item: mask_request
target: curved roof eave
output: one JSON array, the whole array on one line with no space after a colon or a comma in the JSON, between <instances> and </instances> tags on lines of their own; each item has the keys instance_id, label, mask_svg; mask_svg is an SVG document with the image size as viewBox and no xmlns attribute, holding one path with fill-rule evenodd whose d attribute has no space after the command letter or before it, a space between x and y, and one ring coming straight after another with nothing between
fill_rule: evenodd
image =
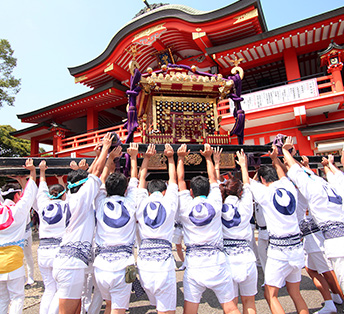
<instances>
[{"instance_id":1,"label":"curved roof eave","mask_svg":"<svg viewBox=\"0 0 344 314\"><path fill-rule=\"evenodd\" d=\"M264 33L267 29L266 22L263 13L260 0L241 0L227 6L216 10L205 12L195 10L195 12L202 12L198 14L192 14L181 8L181 6L168 5L160 7L139 17L135 18L118 31L112 39L104 52L94 59L84 64L74 67L67 68L71 75L75 76L95 67L105 61L124 37L142 27L149 24L166 18L177 18L192 23L203 23L218 19L240 11L250 6L253 6L257 8L259 12L259 20Z\"/></svg>"},{"instance_id":2,"label":"curved roof eave","mask_svg":"<svg viewBox=\"0 0 344 314\"><path fill-rule=\"evenodd\" d=\"M77 101L93 95L100 92L110 88L115 88L124 91L126 91L128 88L113 81L111 81L101 87L78 95L50 105L41 108L33 111L22 114L17 114L17 118L20 119L24 119L44 112L50 110L57 108L58 108L69 103Z\"/></svg>"},{"instance_id":3,"label":"curved roof eave","mask_svg":"<svg viewBox=\"0 0 344 314\"><path fill-rule=\"evenodd\" d=\"M265 40L271 37L277 36L281 34L295 30L313 24L344 14L344 7L340 7L340 8L324 13L293 23L259 34L234 42L229 43L227 44L214 47L206 48L207 53L210 55L218 53L232 49L252 43L259 41Z\"/></svg>"}]
</instances>

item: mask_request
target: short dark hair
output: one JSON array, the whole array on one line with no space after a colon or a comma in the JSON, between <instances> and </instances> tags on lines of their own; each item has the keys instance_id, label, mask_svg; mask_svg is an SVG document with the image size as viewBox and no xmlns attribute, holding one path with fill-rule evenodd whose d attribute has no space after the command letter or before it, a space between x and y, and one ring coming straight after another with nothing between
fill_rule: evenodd
<instances>
[{"instance_id":1,"label":"short dark hair","mask_svg":"<svg viewBox=\"0 0 344 314\"><path fill-rule=\"evenodd\" d=\"M236 196L240 199L242 195L243 189L243 185L241 181L237 178L233 177L231 178L229 178L226 183L222 184L221 185L222 188L220 189L222 194L223 200L225 200L227 196L232 195Z\"/></svg>"},{"instance_id":2,"label":"short dark hair","mask_svg":"<svg viewBox=\"0 0 344 314\"><path fill-rule=\"evenodd\" d=\"M115 172L115 173L110 174L106 180L105 185L107 193L108 196L117 195L124 196L126 190L128 185L128 181L125 175L124 174Z\"/></svg>"},{"instance_id":3,"label":"short dark hair","mask_svg":"<svg viewBox=\"0 0 344 314\"><path fill-rule=\"evenodd\" d=\"M86 170L78 169L79 170L74 170L68 173L67 180L67 182L72 183L74 183L84 179L88 177L88 173ZM72 194L78 192L78 191L82 185L80 185L70 189L70 191Z\"/></svg>"},{"instance_id":4,"label":"short dark hair","mask_svg":"<svg viewBox=\"0 0 344 314\"><path fill-rule=\"evenodd\" d=\"M202 195L206 196L209 194L210 188L210 184L208 178L201 176L195 176L190 182L190 187L192 190L194 197L200 196Z\"/></svg>"},{"instance_id":5,"label":"short dark hair","mask_svg":"<svg viewBox=\"0 0 344 314\"><path fill-rule=\"evenodd\" d=\"M8 183L3 186L1 190L2 192L6 192L11 189L15 191L16 190L21 190L21 187L19 183L15 182L11 183ZM14 192L12 192L6 195L3 195L3 199L8 199L14 201L14 197L17 192L18 194L18 191Z\"/></svg>"},{"instance_id":6,"label":"short dark hair","mask_svg":"<svg viewBox=\"0 0 344 314\"><path fill-rule=\"evenodd\" d=\"M258 170L258 175L259 181L261 177L268 183L277 181L279 179L276 170L271 166L261 166Z\"/></svg>"},{"instance_id":7,"label":"short dark hair","mask_svg":"<svg viewBox=\"0 0 344 314\"><path fill-rule=\"evenodd\" d=\"M166 190L167 188L166 184L163 180L159 179L154 179L150 181L149 180L147 187L148 192L151 194L157 191L162 192Z\"/></svg>"},{"instance_id":8,"label":"short dark hair","mask_svg":"<svg viewBox=\"0 0 344 314\"><path fill-rule=\"evenodd\" d=\"M49 187L49 194L56 197L58 195L65 190L64 186L63 186L60 184L54 184ZM60 195L57 199L61 199L63 195L64 194Z\"/></svg>"}]
</instances>

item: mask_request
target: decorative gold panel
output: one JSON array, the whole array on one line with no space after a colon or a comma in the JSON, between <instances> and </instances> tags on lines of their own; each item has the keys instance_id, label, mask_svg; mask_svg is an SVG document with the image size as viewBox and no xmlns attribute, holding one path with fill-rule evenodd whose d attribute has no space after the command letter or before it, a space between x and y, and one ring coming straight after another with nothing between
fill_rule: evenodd
<instances>
[{"instance_id":1,"label":"decorative gold panel","mask_svg":"<svg viewBox=\"0 0 344 314\"><path fill-rule=\"evenodd\" d=\"M184 164L189 166L192 165L198 165L202 162L202 158L200 154L194 153L190 153L190 154L186 156L184 160Z\"/></svg>"},{"instance_id":2,"label":"decorative gold panel","mask_svg":"<svg viewBox=\"0 0 344 314\"><path fill-rule=\"evenodd\" d=\"M152 102L153 128L157 134L164 135L171 135L173 138L175 143L202 143L204 138L209 134L213 134L217 130L218 126L217 121L216 102L216 98L203 98L181 97L153 96Z\"/></svg>"},{"instance_id":3,"label":"decorative gold panel","mask_svg":"<svg viewBox=\"0 0 344 314\"><path fill-rule=\"evenodd\" d=\"M148 169L155 170L167 170L167 166L166 162L167 158L161 153L157 153L157 154L151 157L149 161L148 168Z\"/></svg>"},{"instance_id":4,"label":"decorative gold panel","mask_svg":"<svg viewBox=\"0 0 344 314\"><path fill-rule=\"evenodd\" d=\"M234 168L236 167L235 158L235 154L233 153L222 152L221 154L220 163L220 169Z\"/></svg>"}]
</instances>

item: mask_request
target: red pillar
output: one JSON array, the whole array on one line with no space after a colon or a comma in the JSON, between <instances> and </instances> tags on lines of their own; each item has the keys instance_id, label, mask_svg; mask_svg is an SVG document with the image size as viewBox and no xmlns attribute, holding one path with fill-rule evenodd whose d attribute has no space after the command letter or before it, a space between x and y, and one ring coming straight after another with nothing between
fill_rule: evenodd
<instances>
[{"instance_id":1,"label":"red pillar","mask_svg":"<svg viewBox=\"0 0 344 314\"><path fill-rule=\"evenodd\" d=\"M344 91L342 78L341 71L343 67L343 64L338 64L337 66L328 68L328 72L332 74L334 86L334 91L336 92L340 92Z\"/></svg>"},{"instance_id":2,"label":"red pillar","mask_svg":"<svg viewBox=\"0 0 344 314\"><path fill-rule=\"evenodd\" d=\"M87 130L91 130L98 129L98 111L97 111L92 107L87 109Z\"/></svg>"},{"instance_id":3,"label":"red pillar","mask_svg":"<svg viewBox=\"0 0 344 314\"><path fill-rule=\"evenodd\" d=\"M288 81L291 80L297 79L301 77L299 66L297 58L296 50L293 46L293 48L283 49L283 54L285 66L287 78Z\"/></svg>"},{"instance_id":4,"label":"red pillar","mask_svg":"<svg viewBox=\"0 0 344 314\"><path fill-rule=\"evenodd\" d=\"M31 156L34 156L39 154L39 142L33 138L31 138L31 142L30 153Z\"/></svg>"},{"instance_id":5,"label":"red pillar","mask_svg":"<svg viewBox=\"0 0 344 314\"><path fill-rule=\"evenodd\" d=\"M295 131L295 135L297 140L297 147L299 151L300 155L313 156L314 154L314 153L311 147L311 143L307 136L302 135L301 130L300 132L297 128Z\"/></svg>"}]
</instances>

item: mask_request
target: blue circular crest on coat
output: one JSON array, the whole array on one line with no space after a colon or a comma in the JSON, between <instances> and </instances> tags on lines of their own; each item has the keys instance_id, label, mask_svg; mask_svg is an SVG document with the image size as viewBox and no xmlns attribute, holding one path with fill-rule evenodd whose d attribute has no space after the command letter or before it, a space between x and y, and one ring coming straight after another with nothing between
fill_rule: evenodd
<instances>
[{"instance_id":1,"label":"blue circular crest on coat","mask_svg":"<svg viewBox=\"0 0 344 314\"><path fill-rule=\"evenodd\" d=\"M285 189L281 188L277 189L276 190L273 197L273 202L274 206L277 210L279 212L284 215L291 215L295 212L296 208L296 201L294 195L290 192ZM281 205L279 201L283 199L285 204L287 200L288 202L289 203L285 205Z\"/></svg>"},{"instance_id":2,"label":"blue circular crest on coat","mask_svg":"<svg viewBox=\"0 0 344 314\"><path fill-rule=\"evenodd\" d=\"M122 201L119 201L115 203L109 201L105 203L104 209L104 213L103 220L105 224L112 228L120 228L124 226L128 223L130 219L130 215L127 209ZM115 208L121 211L121 214L119 218L112 218Z\"/></svg>"},{"instance_id":3,"label":"blue circular crest on coat","mask_svg":"<svg viewBox=\"0 0 344 314\"><path fill-rule=\"evenodd\" d=\"M327 193L329 202L339 205L342 205L342 197L335 192L331 187L324 185L323 187Z\"/></svg>"},{"instance_id":4,"label":"blue circular crest on coat","mask_svg":"<svg viewBox=\"0 0 344 314\"><path fill-rule=\"evenodd\" d=\"M189 215L189 220L190 218L191 222L197 226L203 226L208 224L211 223L211 222L215 215L215 211L214 207L210 204L205 202L206 203L200 203L194 206L191 211ZM196 212L202 215L203 213L202 218L195 217L194 214Z\"/></svg>"},{"instance_id":5,"label":"blue circular crest on coat","mask_svg":"<svg viewBox=\"0 0 344 314\"><path fill-rule=\"evenodd\" d=\"M143 214L145 224L153 229L155 229L159 227L165 222L166 218L166 210L163 205L159 202L149 202L144 209ZM149 216L155 216L155 218L153 219L149 217L148 212L152 215Z\"/></svg>"},{"instance_id":6,"label":"blue circular crest on coat","mask_svg":"<svg viewBox=\"0 0 344 314\"><path fill-rule=\"evenodd\" d=\"M50 225L56 224L56 223L60 222L63 216L62 208L61 204L57 203L50 203L46 208L46 209L42 211L43 220L47 222Z\"/></svg>"},{"instance_id":7,"label":"blue circular crest on coat","mask_svg":"<svg viewBox=\"0 0 344 314\"><path fill-rule=\"evenodd\" d=\"M239 212L237 207L231 204L223 204L222 209L222 218L221 216L222 224L227 228L231 228L240 225L241 221L241 216ZM228 220L225 219L224 214L226 214L231 208L231 212L234 211L234 215L233 215L232 219Z\"/></svg>"}]
</instances>

